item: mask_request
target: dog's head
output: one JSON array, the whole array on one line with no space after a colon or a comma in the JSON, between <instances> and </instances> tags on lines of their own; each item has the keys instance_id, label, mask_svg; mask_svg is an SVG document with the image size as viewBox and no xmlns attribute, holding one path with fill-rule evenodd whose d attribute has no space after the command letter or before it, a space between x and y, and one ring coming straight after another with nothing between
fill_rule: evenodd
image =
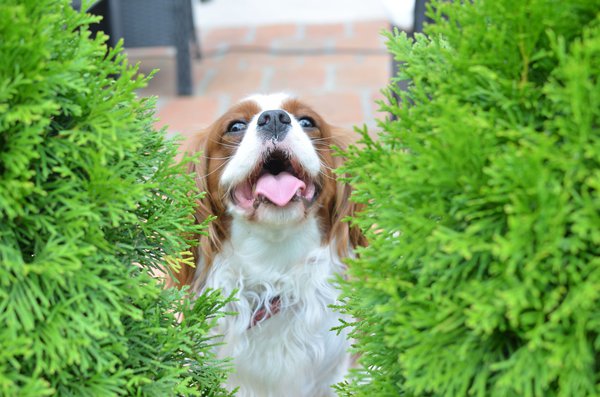
<instances>
[{"instance_id":1,"label":"dog's head","mask_svg":"<svg viewBox=\"0 0 600 397\"><path fill-rule=\"evenodd\" d=\"M347 144L347 134L330 126L319 114L301 101L283 94L252 96L235 105L207 129L193 138L188 152L203 151L200 161L189 168L195 173L199 189L207 193L197 206L196 220L201 221L211 214L217 218L210 223L208 236L200 236L200 247L197 253L205 271L209 268L213 257L229 237L232 221L252 222L258 226L277 228L296 225L314 216L319 221L322 244L334 244L339 255L345 256L350 248L362 243L363 236L342 219L353 213L354 207L348 200L350 187L339 182L333 170L340 165L341 159L333 154L332 146L344 148ZM177 277L182 284L189 284L193 278L194 269L184 268Z\"/></svg>"}]
</instances>

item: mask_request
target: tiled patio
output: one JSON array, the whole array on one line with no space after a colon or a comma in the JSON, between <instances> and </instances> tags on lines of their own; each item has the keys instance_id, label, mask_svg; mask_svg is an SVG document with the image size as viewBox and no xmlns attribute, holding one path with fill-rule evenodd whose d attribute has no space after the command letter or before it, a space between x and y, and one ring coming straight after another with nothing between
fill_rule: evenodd
<instances>
[{"instance_id":1,"label":"tiled patio","mask_svg":"<svg viewBox=\"0 0 600 397\"><path fill-rule=\"evenodd\" d=\"M156 68L160 69L148 87L140 91L140 95L158 95L158 115L158 126L167 125L170 132L188 134L207 126L235 102L253 93L288 92L306 100L322 113L330 123L349 128L358 125L366 124L372 127L376 125L375 119L384 117L375 101L384 97L379 91L387 85L390 75L390 55L386 52L381 30L390 28L388 21L378 20L317 25L313 24L288 24L240 27L222 27L202 29L200 33L203 57L193 61L194 96L177 98L174 51L168 48L133 49L128 52L131 61L140 61L142 72L147 73Z\"/></svg>"}]
</instances>

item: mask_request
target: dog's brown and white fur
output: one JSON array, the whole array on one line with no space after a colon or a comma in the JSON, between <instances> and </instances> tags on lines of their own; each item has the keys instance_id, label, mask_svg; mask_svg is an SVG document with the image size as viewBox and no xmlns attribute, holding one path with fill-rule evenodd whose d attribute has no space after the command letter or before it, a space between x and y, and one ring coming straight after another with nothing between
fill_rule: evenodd
<instances>
[{"instance_id":1,"label":"dog's brown and white fur","mask_svg":"<svg viewBox=\"0 0 600 397\"><path fill-rule=\"evenodd\" d=\"M333 396L331 385L342 380L350 361L347 335L330 330L340 324L341 315L329 306L338 303L338 292L331 281L344 270L343 258L353 255L353 248L364 242L361 233L342 220L353 212L353 206L348 200L350 187L339 182L333 171L342 159L333 155L331 146L346 147L346 133L332 127L316 112L302 102L284 94L252 96L235 105L205 131L194 137L189 152L203 151L200 162L193 166L199 188L207 194L198 204L196 218L199 222L214 214L207 236L198 236L200 244L195 253L197 268L184 268L177 277L181 283L191 285L195 294L206 288L222 289L225 295L237 290L237 300L226 307L227 312L236 312L219 321L215 334L223 335L223 344L218 347L219 357L233 357L234 371L228 381L228 388L239 387L238 396L276 397Z\"/></svg>"}]
</instances>

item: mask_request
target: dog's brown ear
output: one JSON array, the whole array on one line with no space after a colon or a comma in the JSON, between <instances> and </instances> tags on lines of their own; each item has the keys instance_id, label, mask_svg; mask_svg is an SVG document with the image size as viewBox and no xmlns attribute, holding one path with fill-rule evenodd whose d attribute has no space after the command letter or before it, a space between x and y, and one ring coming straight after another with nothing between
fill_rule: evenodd
<instances>
[{"instance_id":1,"label":"dog's brown ear","mask_svg":"<svg viewBox=\"0 0 600 397\"><path fill-rule=\"evenodd\" d=\"M195 160L188 163L186 170L187 174L193 174L198 190L202 192L206 192L207 188L205 180L207 163L204 153L206 149L207 132L200 132L185 141L182 146L178 160L181 161L185 155L190 156L196 156ZM191 255L187 255L186 259L194 262L195 268L184 263L181 263L181 267L178 272L171 271L173 278L168 276L167 282L167 286L180 288L183 286L192 284L196 275L197 268L202 262L201 250L202 236L198 234L189 237L190 240L199 241L198 245L189 248ZM210 210L206 204L206 196L196 202L194 217L194 223L201 224L206 218L210 216ZM203 154L197 158L199 152Z\"/></svg>"},{"instance_id":2,"label":"dog's brown ear","mask_svg":"<svg viewBox=\"0 0 600 397\"><path fill-rule=\"evenodd\" d=\"M360 228L347 221L347 218L354 216L356 212L360 211L363 205L352 202L350 198L352 191L352 187L347 183L339 180L344 176L336 175L336 189L334 207L331 213L331 238L335 238L337 253L342 257L348 256L350 249L360 246L366 246L367 242L365 237ZM340 129L332 129L331 145L337 147L343 151L356 141L351 133ZM343 165L345 159L337 153L333 158L334 169Z\"/></svg>"}]
</instances>

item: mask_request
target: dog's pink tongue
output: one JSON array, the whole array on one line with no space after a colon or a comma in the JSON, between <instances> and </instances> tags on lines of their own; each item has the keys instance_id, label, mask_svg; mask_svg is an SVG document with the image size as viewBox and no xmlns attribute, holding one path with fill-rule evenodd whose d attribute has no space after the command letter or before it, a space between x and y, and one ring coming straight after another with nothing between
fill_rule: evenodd
<instances>
[{"instance_id":1,"label":"dog's pink tongue","mask_svg":"<svg viewBox=\"0 0 600 397\"><path fill-rule=\"evenodd\" d=\"M287 205L292 199L300 188L302 192L306 187L305 183L291 174L286 172L282 172L277 175L265 174L259 178L256 184L255 195L263 195L273 203L281 207Z\"/></svg>"}]
</instances>

